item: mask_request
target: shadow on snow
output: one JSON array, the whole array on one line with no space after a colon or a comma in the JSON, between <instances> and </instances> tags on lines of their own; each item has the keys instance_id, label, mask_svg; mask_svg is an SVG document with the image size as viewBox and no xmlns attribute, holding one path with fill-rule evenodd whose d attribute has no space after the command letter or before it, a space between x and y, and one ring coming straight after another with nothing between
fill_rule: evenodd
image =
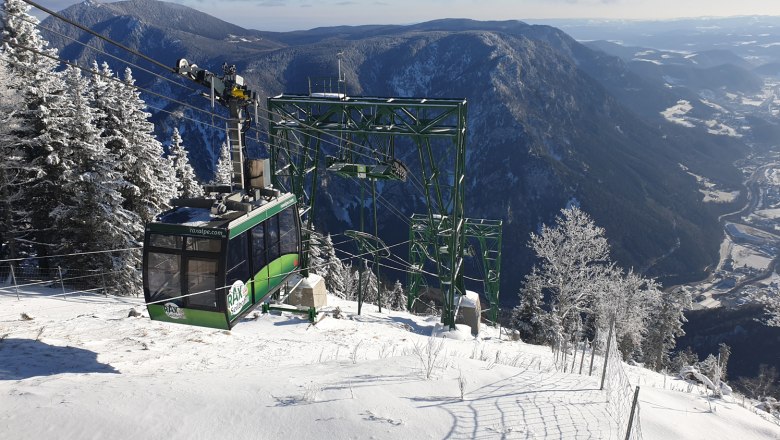
<instances>
[{"instance_id":1,"label":"shadow on snow","mask_svg":"<svg viewBox=\"0 0 780 440\"><path fill-rule=\"evenodd\" d=\"M3 360L0 364L0 380L19 380L39 376L47 376L65 373L120 373L110 365L97 362L97 353L77 347L50 345L34 339L6 339L0 342L0 356Z\"/></svg>"}]
</instances>

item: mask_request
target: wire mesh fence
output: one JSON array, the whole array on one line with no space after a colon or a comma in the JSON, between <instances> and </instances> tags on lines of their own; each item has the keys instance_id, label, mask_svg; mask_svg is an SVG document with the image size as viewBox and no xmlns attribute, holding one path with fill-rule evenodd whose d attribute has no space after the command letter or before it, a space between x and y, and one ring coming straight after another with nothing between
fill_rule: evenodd
<instances>
[{"instance_id":1,"label":"wire mesh fence","mask_svg":"<svg viewBox=\"0 0 780 440\"><path fill-rule=\"evenodd\" d=\"M140 295L140 285L135 289L129 289L119 281L126 280L128 272L138 280L142 279L140 268L122 267L118 269L94 268L87 262L81 267L68 266L63 263L73 262L72 255L68 255L69 259L63 259L59 257L38 258L34 257L0 261L0 293L28 296L43 292L39 289L48 289L45 293L49 295L53 294L52 289L58 290L61 295L84 293L116 294L125 295L131 294ZM125 261L129 253L138 253L136 248L102 252L109 260Z\"/></svg>"},{"instance_id":2,"label":"wire mesh fence","mask_svg":"<svg viewBox=\"0 0 780 440\"><path fill-rule=\"evenodd\" d=\"M553 344L554 364L557 370L561 372L600 377L607 401L607 412L619 428L609 437L616 439L637 440L642 439L640 409L637 397L638 387L634 387L630 382L622 361L622 356L617 347L617 342L613 331L605 335L597 336L590 340L576 333Z\"/></svg>"}]
</instances>

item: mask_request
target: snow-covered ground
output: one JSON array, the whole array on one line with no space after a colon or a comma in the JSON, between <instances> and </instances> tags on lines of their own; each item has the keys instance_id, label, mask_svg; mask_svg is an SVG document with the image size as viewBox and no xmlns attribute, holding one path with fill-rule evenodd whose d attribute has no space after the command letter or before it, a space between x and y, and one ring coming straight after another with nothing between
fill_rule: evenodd
<instances>
[{"instance_id":1,"label":"snow-covered ground","mask_svg":"<svg viewBox=\"0 0 780 440\"><path fill-rule=\"evenodd\" d=\"M392 439L445 438L600 439L625 437L609 414L597 375L563 373L554 367L551 349L500 338L494 329L485 327L478 338L429 339L438 319L399 313L378 313L370 306L358 317L355 304L329 297L331 312L337 305L345 314L341 320L326 312L315 326L295 315L252 315L229 332L150 321L139 298L90 296L59 297L41 292L16 298L13 289L0 290L0 439L164 439L179 438L196 439L319 438ZM625 367L634 385L641 385L639 421L644 439L780 439L780 426L730 400L709 403L696 386L636 367ZM415 346L424 353L428 343L445 344L429 379L425 378L424 363L414 354ZM127 317L132 308L144 312L142 317Z\"/></svg>"},{"instance_id":2,"label":"snow-covered ground","mask_svg":"<svg viewBox=\"0 0 780 440\"><path fill-rule=\"evenodd\" d=\"M686 127L692 128L696 126L684 118L693 108L690 102L686 100L679 100L676 105L669 108L661 112L665 119L669 121Z\"/></svg>"}]
</instances>

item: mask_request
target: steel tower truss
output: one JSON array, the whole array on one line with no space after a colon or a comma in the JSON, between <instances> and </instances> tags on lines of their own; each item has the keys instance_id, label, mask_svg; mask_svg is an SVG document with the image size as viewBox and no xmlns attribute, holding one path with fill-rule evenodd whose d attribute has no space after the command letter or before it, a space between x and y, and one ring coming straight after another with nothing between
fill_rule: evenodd
<instances>
[{"instance_id":1,"label":"steel tower truss","mask_svg":"<svg viewBox=\"0 0 780 440\"><path fill-rule=\"evenodd\" d=\"M298 197L306 236L311 230L315 215L316 185L324 147L338 146L341 158L329 160L328 167L337 172L355 177L382 178L398 178L408 170L398 170L395 154L395 147L414 145L418 161L414 174L419 176L428 210L427 214L414 216L426 220L418 223L419 234L412 237L412 247L428 255L435 264L443 295L443 322L454 329L455 299L466 292L463 277L463 261L466 239L466 219L464 213L465 171L465 152L467 100L323 96L282 95L267 99L272 180L275 186L294 193ZM309 237L304 236L304 267L308 267ZM396 143L397 137L410 140ZM420 287L412 282L409 287ZM422 261L416 268L422 270Z\"/></svg>"}]
</instances>

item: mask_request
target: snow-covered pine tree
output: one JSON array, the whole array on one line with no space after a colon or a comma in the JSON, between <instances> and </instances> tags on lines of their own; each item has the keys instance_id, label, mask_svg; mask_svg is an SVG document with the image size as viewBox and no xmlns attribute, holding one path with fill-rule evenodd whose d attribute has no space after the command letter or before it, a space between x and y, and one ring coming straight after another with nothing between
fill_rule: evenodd
<instances>
[{"instance_id":1,"label":"snow-covered pine tree","mask_svg":"<svg viewBox=\"0 0 780 440\"><path fill-rule=\"evenodd\" d=\"M548 342L548 329L544 326L546 313L542 308L543 303L542 282L538 271L535 267L531 273L526 276L523 286L519 292L520 302L512 311L511 322L510 326L518 331L521 339L526 342L538 344Z\"/></svg>"},{"instance_id":2,"label":"snow-covered pine tree","mask_svg":"<svg viewBox=\"0 0 780 440\"><path fill-rule=\"evenodd\" d=\"M105 279L106 284L117 287L120 293L137 294L142 285L137 268L140 262L138 251L124 251L113 253L82 253L137 247L137 239L142 232L138 216L122 208L122 198L118 189L125 183L116 171L116 157L108 151L95 123L99 111L91 107L87 81L76 68L68 67L65 72L67 96L67 105L58 120L60 126L67 134L67 148L61 148L68 155L60 159L69 166L62 182L63 196L59 204L51 213L59 239L55 251L64 254L78 254L67 257L67 266L94 269L105 275L91 281L95 285L101 285Z\"/></svg>"},{"instance_id":3,"label":"snow-covered pine tree","mask_svg":"<svg viewBox=\"0 0 780 440\"><path fill-rule=\"evenodd\" d=\"M351 301L355 301L357 297L358 282L357 271L353 269L351 264L342 264L342 278L344 281L343 294L343 298Z\"/></svg>"},{"instance_id":4,"label":"snow-covered pine tree","mask_svg":"<svg viewBox=\"0 0 780 440\"><path fill-rule=\"evenodd\" d=\"M40 257L48 255L52 241L52 224L49 214L60 194L59 182L66 168L60 159L61 152L57 147L63 132L56 127L57 112L60 108L64 93L63 76L55 71L59 63L50 57L57 57L56 50L48 48L48 42L42 38L36 25L40 22L28 13L30 6L20 0L5 0L0 11L0 26L3 40L2 51L6 58L9 74L20 81L5 83L4 87L12 88L25 101L17 115L21 121L13 135L17 137L25 165L25 177L18 176L26 183L19 188L23 193L11 195L20 201L16 209L26 212L28 223L17 228L31 231L23 236L28 242L35 243L35 253ZM41 265L47 268L49 261L43 258Z\"/></svg>"},{"instance_id":5,"label":"snow-covered pine tree","mask_svg":"<svg viewBox=\"0 0 780 440\"><path fill-rule=\"evenodd\" d=\"M643 348L645 365L659 371L671 365L670 354L676 345L676 338L685 335L683 324L687 321L684 315L684 310L688 309L691 305L690 293L686 289L678 288L660 295L659 301L654 304L654 308L650 310L649 320L653 323L649 327L643 343Z\"/></svg>"},{"instance_id":6,"label":"snow-covered pine tree","mask_svg":"<svg viewBox=\"0 0 780 440\"><path fill-rule=\"evenodd\" d=\"M344 297L344 273L343 264L336 254L334 245L330 233L324 239L321 251L321 256L324 260L325 267L324 276L328 291L342 298Z\"/></svg>"},{"instance_id":7,"label":"snow-covered pine tree","mask_svg":"<svg viewBox=\"0 0 780 440\"><path fill-rule=\"evenodd\" d=\"M20 89L19 78L9 73L5 51L0 51L0 83L7 86L0 89L0 259L8 258L12 259L18 256L17 240L24 228L26 213L23 209L22 189L26 181L32 178L27 171L18 134L22 120L17 116L23 110L24 102L18 91Z\"/></svg>"},{"instance_id":8,"label":"snow-covered pine tree","mask_svg":"<svg viewBox=\"0 0 780 440\"><path fill-rule=\"evenodd\" d=\"M376 275L374 273L371 267L364 263L364 267L362 271L362 278L363 286L362 284L363 302L379 305L379 299L378 295L379 291L379 286ZM386 298L383 298L382 305L383 307L386 302Z\"/></svg>"},{"instance_id":9,"label":"snow-covered pine tree","mask_svg":"<svg viewBox=\"0 0 780 440\"><path fill-rule=\"evenodd\" d=\"M561 210L561 216L556 217L556 223L554 227L543 225L540 235L532 233L530 246L534 251L539 261L536 267L540 275L542 292L547 292L551 301L550 314L552 337L559 340L572 331L583 313L590 312L593 301L600 290L599 280L603 280L610 263L609 248L603 228L597 227L589 216L577 206Z\"/></svg>"},{"instance_id":10,"label":"snow-covered pine tree","mask_svg":"<svg viewBox=\"0 0 780 440\"><path fill-rule=\"evenodd\" d=\"M404 289L402 284L399 279L394 284L392 289L387 293L387 297L386 302L388 306L391 310L402 311L406 311L407 307L407 297Z\"/></svg>"},{"instance_id":11,"label":"snow-covered pine tree","mask_svg":"<svg viewBox=\"0 0 780 440\"><path fill-rule=\"evenodd\" d=\"M215 184L230 184L232 179L232 165L229 148L227 143L223 142L220 149L220 154L217 162L215 176L213 182Z\"/></svg>"},{"instance_id":12,"label":"snow-covered pine tree","mask_svg":"<svg viewBox=\"0 0 780 440\"><path fill-rule=\"evenodd\" d=\"M124 207L138 215L143 223L153 220L154 216L169 207L170 200L176 196L175 175L170 162L163 156L164 152L162 145L153 135L154 126L148 121L150 114L145 111L145 102L141 99L140 94L134 87L134 81L131 70L126 68L122 84L118 83L114 112L115 136L122 139L108 148L117 155L122 176L127 183L121 190L124 200Z\"/></svg>"},{"instance_id":13,"label":"snow-covered pine tree","mask_svg":"<svg viewBox=\"0 0 780 440\"><path fill-rule=\"evenodd\" d=\"M194 170L190 164L187 150L182 146L182 139L179 133L178 128L174 127L173 133L169 150L169 154L176 178L177 194L179 198L189 198L198 197L203 195L203 189L197 181Z\"/></svg>"},{"instance_id":14,"label":"snow-covered pine tree","mask_svg":"<svg viewBox=\"0 0 780 440\"><path fill-rule=\"evenodd\" d=\"M321 255L322 251L323 235L316 231L312 231L310 235L309 250L309 271L320 276L325 277L326 268L325 267L325 262Z\"/></svg>"}]
</instances>

